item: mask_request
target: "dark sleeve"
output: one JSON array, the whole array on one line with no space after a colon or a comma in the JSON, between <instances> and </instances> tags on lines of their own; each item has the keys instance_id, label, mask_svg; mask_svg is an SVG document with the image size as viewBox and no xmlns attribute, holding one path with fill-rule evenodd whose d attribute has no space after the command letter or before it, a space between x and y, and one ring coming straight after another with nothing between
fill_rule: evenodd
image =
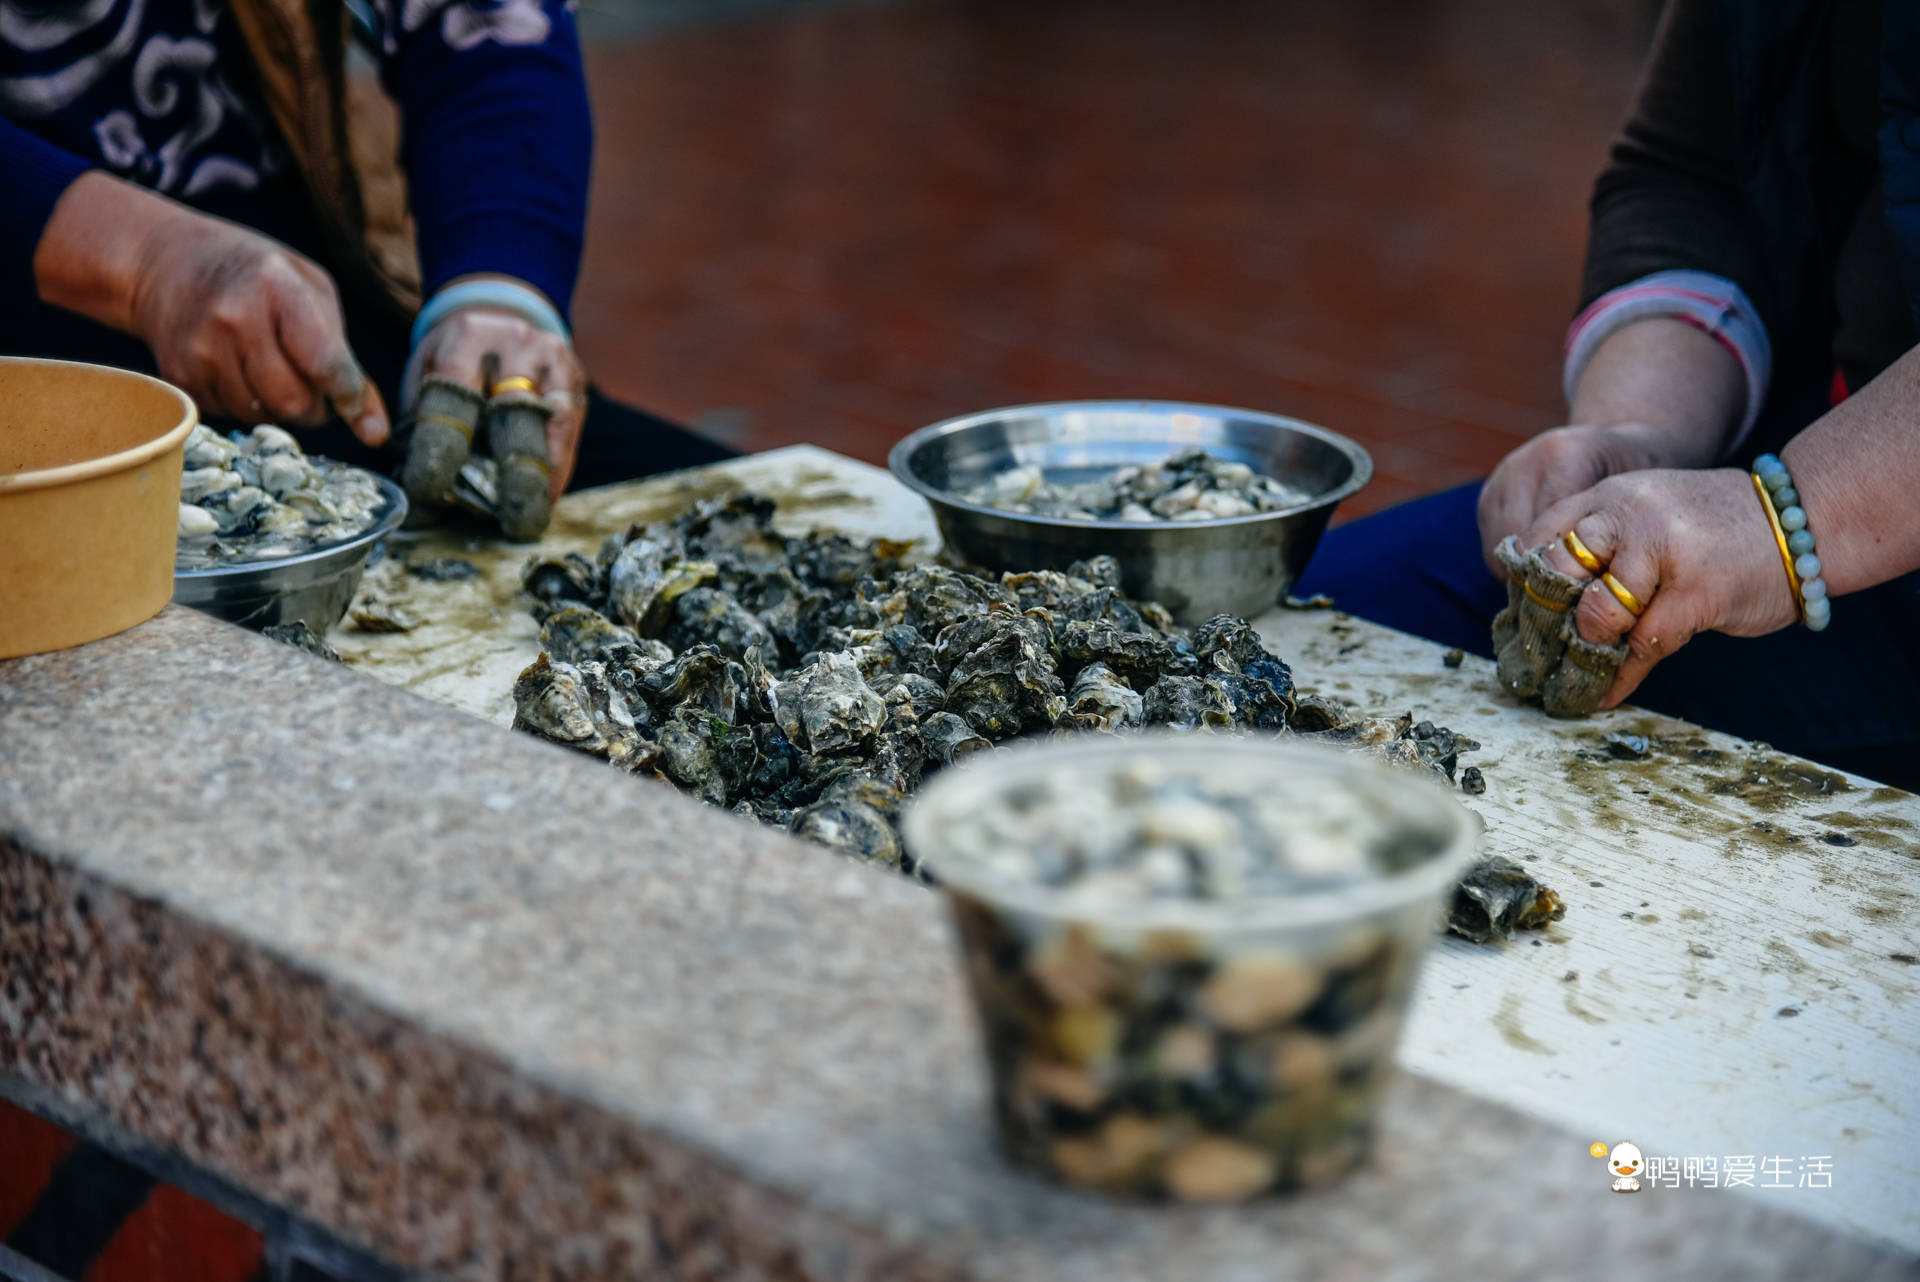
<instances>
[{"instance_id":1,"label":"dark sleeve","mask_svg":"<svg viewBox=\"0 0 1920 1282\"><path fill-rule=\"evenodd\" d=\"M412 30L396 30L383 63L383 80L402 112L403 152L425 290L429 296L455 276L494 271L521 278L542 291L566 315L577 278L583 241L592 147L592 124L573 13L560 0L466 0L448 5L412 0L396 7L417 22Z\"/></svg>"},{"instance_id":2,"label":"dark sleeve","mask_svg":"<svg viewBox=\"0 0 1920 1282\"><path fill-rule=\"evenodd\" d=\"M12 121L0 117L0 171L6 174L5 196L0 198L0 306L17 307L38 296L33 263L41 237L59 198L78 177L94 165L46 141Z\"/></svg>"},{"instance_id":3,"label":"dark sleeve","mask_svg":"<svg viewBox=\"0 0 1920 1282\"><path fill-rule=\"evenodd\" d=\"M1592 195L1590 233L1580 308L1608 292L1654 272L1679 269L1708 272L1732 280L1750 297L1772 329L1777 293L1768 279L1759 234L1738 171L1738 125L1729 36L1720 0L1669 0L1629 118L1616 139Z\"/></svg>"}]
</instances>

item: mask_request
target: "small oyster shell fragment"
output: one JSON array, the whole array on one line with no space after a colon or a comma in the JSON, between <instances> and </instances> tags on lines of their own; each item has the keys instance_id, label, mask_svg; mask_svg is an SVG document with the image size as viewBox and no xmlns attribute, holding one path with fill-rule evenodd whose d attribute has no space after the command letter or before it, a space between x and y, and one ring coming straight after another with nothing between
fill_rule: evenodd
<instances>
[{"instance_id":1,"label":"small oyster shell fragment","mask_svg":"<svg viewBox=\"0 0 1920 1282\"><path fill-rule=\"evenodd\" d=\"M1565 916L1565 908L1557 894L1540 883L1525 867L1501 856L1489 856L1473 866L1456 889L1447 916L1447 929L1475 943L1485 943L1497 936L1510 940L1516 930L1538 929Z\"/></svg>"},{"instance_id":2,"label":"small oyster shell fragment","mask_svg":"<svg viewBox=\"0 0 1920 1282\"><path fill-rule=\"evenodd\" d=\"M262 634L272 640L304 650L320 658L337 663L344 663L342 656L302 620L296 620L292 622L270 625L262 629Z\"/></svg>"},{"instance_id":3,"label":"small oyster shell fragment","mask_svg":"<svg viewBox=\"0 0 1920 1282\"><path fill-rule=\"evenodd\" d=\"M454 582L470 580L479 577L480 569L474 562L462 558L443 557L427 560L407 563L405 569L410 575L432 582Z\"/></svg>"},{"instance_id":4,"label":"small oyster shell fragment","mask_svg":"<svg viewBox=\"0 0 1920 1282\"><path fill-rule=\"evenodd\" d=\"M348 618L357 631L373 633L399 633L411 631L420 625L421 619L406 608L369 595L355 605Z\"/></svg>"}]
</instances>

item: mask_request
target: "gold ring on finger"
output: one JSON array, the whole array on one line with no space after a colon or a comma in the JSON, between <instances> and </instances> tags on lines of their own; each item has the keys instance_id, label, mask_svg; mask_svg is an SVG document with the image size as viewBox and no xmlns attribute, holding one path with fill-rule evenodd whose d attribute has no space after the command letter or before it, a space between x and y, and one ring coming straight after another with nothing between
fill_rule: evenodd
<instances>
[{"instance_id":1,"label":"gold ring on finger","mask_svg":"<svg viewBox=\"0 0 1920 1282\"><path fill-rule=\"evenodd\" d=\"M1604 572L1606 566L1584 543L1573 529L1569 528L1563 535L1563 541L1568 551L1588 573L1598 575Z\"/></svg>"},{"instance_id":2,"label":"gold ring on finger","mask_svg":"<svg viewBox=\"0 0 1920 1282\"><path fill-rule=\"evenodd\" d=\"M416 414L415 424L433 422L454 428L464 436L470 444L474 440L475 423L450 415L429 411Z\"/></svg>"},{"instance_id":3,"label":"gold ring on finger","mask_svg":"<svg viewBox=\"0 0 1920 1282\"><path fill-rule=\"evenodd\" d=\"M1522 578L1518 580L1524 593L1538 605L1554 613L1564 613L1571 608L1570 603L1558 602L1543 596Z\"/></svg>"},{"instance_id":4,"label":"gold ring on finger","mask_svg":"<svg viewBox=\"0 0 1920 1282\"><path fill-rule=\"evenodd\" d=\"M490 397L496 398L509 391L519 391L531 394L537 394L537 387L532 378L525 376L512 376L495 382L488 393Z\"/></svg>"},{"instance_id":5,"label":"gold ring on finger","mask_svg":"<svg viewBox=\"0 0 1920 1282\"><path fill-rule=\"evenodd\" d=\"M1646 605L1611 572L1603 571L1599 580L1622 606L1631 614L1637 618L1643 614Z\"/></svg>"}]
</instances>

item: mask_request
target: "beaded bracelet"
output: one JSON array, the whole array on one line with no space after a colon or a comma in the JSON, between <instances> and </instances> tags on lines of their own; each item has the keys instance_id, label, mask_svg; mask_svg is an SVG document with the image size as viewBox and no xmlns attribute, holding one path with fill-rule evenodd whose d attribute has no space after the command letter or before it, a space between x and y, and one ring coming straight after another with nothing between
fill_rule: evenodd
<instances>
[{"instance_id":1,"label":"beaded bracelet","mask_svg":"<svg viewBox=\"0 0 1920 1282\"><path fill-rule=\"evenodd\" d=\"M1831 609L1827 586L1820 576L1822 568L1815 539L1784 462L1776 455L1768 452L1755 460L1752 475L1776 538L1800 619L1811 631L1823 631L1831 621Z\"/></svg>"}]
</instances>

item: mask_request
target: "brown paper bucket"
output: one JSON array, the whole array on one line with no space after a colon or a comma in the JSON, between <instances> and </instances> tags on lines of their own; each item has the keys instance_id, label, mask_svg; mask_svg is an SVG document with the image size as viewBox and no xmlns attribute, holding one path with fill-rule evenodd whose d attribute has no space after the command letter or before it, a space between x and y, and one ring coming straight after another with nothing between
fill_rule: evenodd
<instances>
[{"instance_id":1,"label":"brown paper bucket","mask_svg":"<svg viewBox=\"0 0 1920 1282\"><path fill-rule=\"evenodd\" d=\"M123 631L155 615L172 595L184 442L198 418L191 400L178 389L143 375L94 365L24 358L0 358L0 659L66 648Z\"/></svg>"}]
</instances>

